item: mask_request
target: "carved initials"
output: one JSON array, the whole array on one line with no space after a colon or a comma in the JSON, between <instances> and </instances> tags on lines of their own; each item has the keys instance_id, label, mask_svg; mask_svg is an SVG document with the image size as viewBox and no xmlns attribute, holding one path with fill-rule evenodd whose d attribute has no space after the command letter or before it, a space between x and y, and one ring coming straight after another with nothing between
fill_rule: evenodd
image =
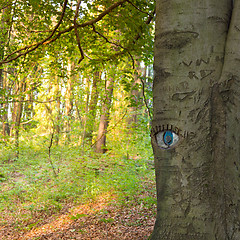
<instances>
[{"instance_id":1,"label":"carved initials","mask_svg":"<svg viewBox=\"0 0 240 240\"><path fill-rule=\"evenodd\" d=\"M194 79L199 79L195 72L196 71L190 71L188 75L189 78L191 79L196 78Z\"/></svg>"},{"instance_id":2,"label":"carved initials","mask_svg":"<svg viewBox=\"0 0 240 240\"><path fill-rule=\"evenodd\" d=\"M210 59L209 57L206 61L201 58L199 59L197 59L196 62L196 66L200 66L201 64L202 63L209 64L210 60Z\"/></svg>"},{"instance_id":3,"label":"carved initials","mask_svg":"<svg viewBox=\"0 0 240 240\"><path fill-rule=\"evenodd\" d=\"M198 76L197 75L195 71L189 71L188 76L191 80L192 79L194 78L198 80L198 79L202 80L207 77L209 76L214 72L216 71L214 70L200 70L200 77Z\"/></svg>"},{"instance_id":4,"label":"carved initials","mask_svg":"<svg viewBox=\"0 0 240 240\"><path fill-rule=\"evenodd\" d=\"M178 85L174 86L162 86L160 87L160 91L169 92L177 92L187 90L189 90L189 87L188 82L184 81L186 82L182 82Z\"/></svg>"},{"instance_id":5,"label":"carved initials","mask_svg":"<svg viewBox=\"0 0 240 240\"><path fill-rule=\"evenodd\" d=\"M192 64L193 61L191 61L188 63L187 63L184 61L182 61L183 64L188 67ZM180 64L181 64L181 63L180 62Z\"/></svg>"},{"instance_id":6,"label":"carved initials","mask_svg":"<svg viewBox=\"0 0 240 240\"><path fill-rule=\"evenodd\" d=\"M202 70L200 71L201 79L202 80L207 77L211 75L215 70Z\"/></svg>"},{"instance_id":7,"label":"carved initials","mask_svg":"<svg viewBox=\"0 0 240 240\"><path fill-rule=\"evenodd\" d=\"M201 58L199 59L197 59L195 63L197 67L198 65L199 67L202 63L206 63L204 64L208 65L210 61L210 58L209 58L206 60L205 60ZM184 65L188 67L192 65L193 61L192 60L188 63L184 61L182 61L179 65L183 64Z\"/></svg>"}]
</instances>

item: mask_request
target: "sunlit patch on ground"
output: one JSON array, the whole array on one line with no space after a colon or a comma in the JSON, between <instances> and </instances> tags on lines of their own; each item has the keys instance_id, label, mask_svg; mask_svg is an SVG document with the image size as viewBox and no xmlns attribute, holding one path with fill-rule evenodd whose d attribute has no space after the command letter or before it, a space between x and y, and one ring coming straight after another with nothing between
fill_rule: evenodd
<instances>
[{"instance_id":1,"label":"sunlit patch on ground","mask_svg":"<svg viewBox=\"0 0 240 240\"><path fill-rule=\"evenodd\" d=\"M42 164L41 167L31 167L28 172L23 169L21 175L15 173L16 165L12 166L13 173L6 181L1 183L7 187L2 195L2 211L0 217L0 240L66 240L70 239L93 240L146 240L152 231L154 225L156 209L156 200L154 174L152 166L148 165L149 162L135 155L131 158L116 158L116 156L111 156L102 159L87 157L81 161L78 159L71 162L66 160L61 167L61 173L56 180ZM27 163L23 162L25 169ZM82 189L78 190L81 185Z\"/></svg>"},{"instance_id":2,"label":"sunlit patch on ground","mask_svg":"<svg viewBox=\"0 0 240 240\"><path fill-rule=\"evenodd\" d=\"M136 197L135 202L129 201L127 196L125 203L122 205L117 204L119 200L116 195L109 192L99 196L93 201L73 207L67 208L61 214L42 216L46 218L35 217L31 222L33 223L31 230L25 230L30 226L27 221L24 228L20 229L13 226L7 225L0 228L0 239L3 240L64 240L72 239L87 240L146 240L151 233L155 222L156 205L152 203L151 207L140 200L148 196L147 191ZM151 183L148 187L154 187Z\"/></svg>"},{"instance_id":3,"label":"sunlit patch on ground","mask_svg":"<svg viewBox=\"0 0 240 240\"><path fill-rule=\"evenodd\" d=\"M105 208L107 204L110 200L114 198L114 196L109 193L104 193L97 198L95 202L93 202L86 204L80 205L74 208L67 214L62 215L60 216L55 220L42 226L33 229L29 232L28 232L22 237L18 240L23 240L32 239L38 237L42 235L50 234L60 230L61 231L68 229L71 224L77 219L81 217L84 217L90 214L92 214L98 212L104 208Z\"/></svg>"}]
</instances>

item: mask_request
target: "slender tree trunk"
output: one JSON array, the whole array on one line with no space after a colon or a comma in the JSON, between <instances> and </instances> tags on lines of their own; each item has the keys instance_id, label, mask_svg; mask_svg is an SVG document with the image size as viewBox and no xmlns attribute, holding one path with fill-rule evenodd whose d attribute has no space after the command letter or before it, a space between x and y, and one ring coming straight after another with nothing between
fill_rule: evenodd
<instances>
[{"instance_id":1,"label":"slender tree trunk","mask_svg":"<svg viewBox=\"0 0 240 240\"><path fill-rule=\"evenodd\" d=\"M0 42L0 60L2 60L4 56L5 48L6 44L8 41L8 37L10 30L11 9L11 1L9 0L5 2L6 6L2 11L1 18L0 33L1 31ZM8 103L6 97L5 99L5 94L7 94L7 74L3 72L3 66L0 66L0 90L4 90L1 94L1 98L0 98L4 103L2 104L1 102L0 107L2 113L3 113L1 117L2 119L2 130L3 136L5 136L10 133L9 132L8 117Z\"/></svg>"},{"instance_id":2,"label":"slender tree trunk","mask_svg":"<svg viewBox=\"0 0 240 240\"><path fill-rule=\"evenodd\" d=\"M85 106L83 119L82 123L83 121L83 127L82 142L82 148L84 151L85 142L86 138L86 134L87 130L86 129L87 123L87 119L89 108L89 103L90 93L89 89L90 85L89 83L89 79L85 79L86 81L86 97Z\"/></svg>"},{"instance_id":3,"label":"slender tree trunk","mask_svg":"<svg viewBox=\"0 0 240 240\"><path fill-rule=\"evenodd\" d=\"M96 110L98 99L99 94L98 89L98 85L100 78L100 73L101 72L97 71L93 74L92 87L91 94L91 98L89 104L89 108L87 117L86 122L86 137L91 144L92 141L93 133L95 124L96 112Z\"/></svg>"},{"instance_id":4,"label":"slender tree trunk","mask_svg":"<svg viewBox=\"0 0 240 240\"><path fill-rule=\"evenodd\" d=\"M2 133L4 137L9 136L10 134L9 124L8 117L8 97L7 99L5 95L8 93L8 88L7 73L5 73L4 75L3 73L2 85L5 92L2 96L3 103L2 106L3 113L2 116Z\"/></svg>"},{"instance_id":5,"label":"slender tree trunk","mask_svg":"<svg viewBox=\"0 0 240 240\"><path fill-rule=\"evenodd\" d=\"M106 151L106 137L107 129L109 121L110 111L112 98L113 92L114 82L114 78L110 78L110 79L106 81L105 99L102 106L102 111L100 119L99 127L98 132L96 147L96 152L99 153L105 153Z\"/></svg>"},{"instance_id":6,"label":"slender tree trunk","mask_svg":"<svg viewBox=\"0 0 240 240\"><path fill-rule=\"evenodd\" d=\"M138 61L135 63L136 67L136 74L134 74L134 82L130 93L133 101L133 107L132 105L129 109L130 116L129 116L127 121L129 127L135 126L137 122L137 117L138 111L140 107L139 105L140 99L141 94L137 85L141 84L141 82L139 78L142 74L141 72L140 61Z\"/></svg>"},{"instance_id":7,"label":"slender tree trunk","mask_svg":"<svg viewBox=\"0 0 240 240\"><path fill-rule=\"evenodd\" d=\"M34 72L30 75L26 81L26 100L27 100L24 104L24 106L23 119L28 122L23 125L26 127L30 125L31 125L31 119L33 118L34 114L34 107L33 103L34 97L34 91L36 88L36 83L34 80L35 77L37 77L37 73L40 71L37 67L34 67Z\"/></svg>"},{"instance_id":8,"label":"slender tree trunk","mask_svg":"<svg viewBox=\"0 0 240 240\"><path fill-rule=\"evenodd\" d=\"M232 15L232 2L228 0L189 0L180 2L176 0L171 1L157 0L157 8L155 52L154 68L155 72L153 91L154 111L152 126L152 144L154 152L157 190L157 218L151 240L186 240L191 239L200 240L240 240L240 180L239 176L240 128L240 67L239 63L240 55L239 45L240 41L240 1L236 0ZM232 23L229 28L230 18Z\"/></svg>"},{"instance_id":9,"label":"slender tree trunk","mask_svg":"<svg viewBox=\"0 0 240 240\"><path fill-rule=\"evenodd\" d=\"M30 89L28 90L32 92L26 94L26 98L27 102L25 102L24 107L24 114L25 120L30 120L33 116L34 109L33 108L33 94L32 89L31 91Z\"/></svg>"},{"instance_id":10,"label":"slender tree trunk","mask_svg":"<svg viewBox=\"0 0 240 240\"><path fill-rule=\"evenodd\" d=\"M52 112L56 112L54 123L55 140L55 144L58 145L59 143L60 138L61 124L61 111L60 107L61 105L60 98L61 92L58 81L58 79L56 76L54 87L54 93L53 98L56 98L57 100L56 99L55 110L57 110Z\"/></svg>"},{"instance_id":11,"label":"slender tree trunk","mask_svg":"<svg viewBox=\"0 0 240 240\"><path fill-rule=\"evenodd\" d=\"M19 81L15 83L15 94L19 95L18 96L15 100L17 101L13 103L12 118L12 123L11 132L11 136L13 136L15 140L15 146L16 150L15 157L18 158L19 152L19 138L20 124L22 115L23 105L23 99L24 99L23 95L22 95L25 90L25 84L23 81Z\"/></svg>"},{"instance_id":12,"label":"slender tree trunk","mask_svg":"<svg viewBox=\"0 0 240 240\"><path fill-rule=\"evenodd\" d=\"M68 72L68 76L66 93L65 112L65 117L66 117L64 129L65 133L65 140L66 138L69 143L70 141L70 132L71 128L70 123L71 114L73 107L73 81L74 75L73 73L75 65L69 61L68 68L69 68Z\"/></svg>"}]
</instances>

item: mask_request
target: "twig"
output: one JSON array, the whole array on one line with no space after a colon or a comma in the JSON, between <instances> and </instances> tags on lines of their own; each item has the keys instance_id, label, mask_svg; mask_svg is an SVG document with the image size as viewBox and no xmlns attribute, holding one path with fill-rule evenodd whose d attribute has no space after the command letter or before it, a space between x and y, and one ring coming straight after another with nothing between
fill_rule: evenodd
<instances>
[{"instance_id":1,"label":"twig","mask_svg":"<svg viewBox=\"0 0 240 240\"><path fill-rule=\"evenodd\" d=\"M100 32L96 30L94 23L92 26L93 27L93 31L100 36L105 39L105 41L111 44L117 46L115 47L119 47L126 51L129 55L132 61L133 66L133 70L135 68L134 65L134 59L132 55L129 50L121 45L111 41L101 33Z\"/></svg>"},{"instance_id":2,"label":"twig","mask_svg":"<svg viewBox=\"0 0 240 240\"><path fill-rule=\"evenodd\" d=\"M51 149L53 141L54 135L54 129L51 135L50 144L48 148L48 159L50 163L55 177L57 177L58 176L55 170L55 168L51 159Z\"/></svg>"},{"instance_id":3,"label":"twig","mask_svg":"<svg viewBox=\"0 0 240 240\"><path fill-rule=\"evenodd\" d=\"M132 61L132 68L135 69L135 63L134 58L130 52L129 50L128 53L129 54Z\"/></svg>"},{"instance_id":4,"label":"twig","mask_svg":"<svg viewBox=\"0 0 240 240\"><path fill-rule=\"evenodd\" d=\"M121 45L111 41L101 33L100 32L96 30L94 23L92 26L93 27L93 31L100 36L105 39L105 41L109 43L114 45L123 49L126 49Z\"/></svg>"},{"instance_id":5,"label":"twig","mask_svg":"<svg viewBox=\"0 0 240 240\"><path fill-rule=\"evenodd\" d=\"M152 121L152 115L149 107L147 101L145 94L145 84L141 76L140 78L142 85L142 92L145 105L147 109L148 113L149 116L151 121Z\"/></svg>"},{"instance_id":6,"label":"twig","mask_svg":"<svg viewBox=\"0 0 240 240\"><path fill-rule=\"evenodd\" d=\"M51 136L50 143L48 149L48 159L50 163L55 177L57 177L58 176L52 161L51 156L51 148L53 143L54 135L55 126L53 118L51 116L51 110L47 105L46 103L45 105L44 105L46 109L50 115L50 118L52 122L53 128L53 130Z\"/></svg>"},{"instance_id":7,"label":"twig","mask_svg":"<svg viewBox=\"0 0 240 240\"><path fill-rule=\"evenodd\" d=\"M29 120L24 122L19 123L21 124L19 125L23 125L28 123L34 120L32 119Z\"/></svg>"},{"instance_id":8,"label":"twig","mask_svg":"<svg viewBox=\"0 0 240 240\"><path fill-rule=\"evenodd\" d=\"M78 0L76 9L74 19L74 29L77 42L78 46L81 56L81 57L78 62L79 65L80 63L84 58L84 54L83 50L81 46L80 39L78 31L77 20L77 18L79 14L79 10L81 2L81 0Z\"/></svg>"},{"instance_id":9,"label":"twig","mask_svg":"<svg viewBox=\"0 0 240 240\"><path fill-rule=\"evenodd\" d=\"M154 9L153 13L149 15L148 19L145 21L145 24L149 25L153 19L155 14L156 9ZM134 41L133 39L133 44L140 38L142 30L142 29L141 27L141 32L136 35Z\"/></svg>"},{"instance_id":10,"label":"twig","mask_svg":"<svg viewBox=\"0 0 240 240\"><path fill-rule=\"evenodd\" d=\"M129 0L126 1L139 11L150 16L153 16L147 12L144 11L140 9L133 3Z\"/></svg>"}]
</instances>

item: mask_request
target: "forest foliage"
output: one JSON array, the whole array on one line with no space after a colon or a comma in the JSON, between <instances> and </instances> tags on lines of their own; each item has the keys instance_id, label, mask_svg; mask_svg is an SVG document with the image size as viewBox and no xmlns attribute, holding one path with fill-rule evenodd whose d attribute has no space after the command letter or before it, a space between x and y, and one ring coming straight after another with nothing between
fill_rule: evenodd
<instances>
[{"instance_id":1,"label":"forest foliage","mask_svg":"<svg viewBox=\"0 0 240 240\"><path fill-rule=\"evenodd\" d=\"M145 177L152 175L150 142L149 131L152 101L151 99L153 48L154 1L139 0L125 1L99 0L93 1L27 0L0 0L0 97L0 182L1 186L0 209L5 209L8 201L8 208L14 202L21 203L23 207L35 209L47 208L49 202L58 209L62 199L70 198L75 201L84 198L85 194L93 195L111 188L115 191L133 191L135 184ZM126 184L133 185L127 189Z\"/></svg>"}]
</instances>

